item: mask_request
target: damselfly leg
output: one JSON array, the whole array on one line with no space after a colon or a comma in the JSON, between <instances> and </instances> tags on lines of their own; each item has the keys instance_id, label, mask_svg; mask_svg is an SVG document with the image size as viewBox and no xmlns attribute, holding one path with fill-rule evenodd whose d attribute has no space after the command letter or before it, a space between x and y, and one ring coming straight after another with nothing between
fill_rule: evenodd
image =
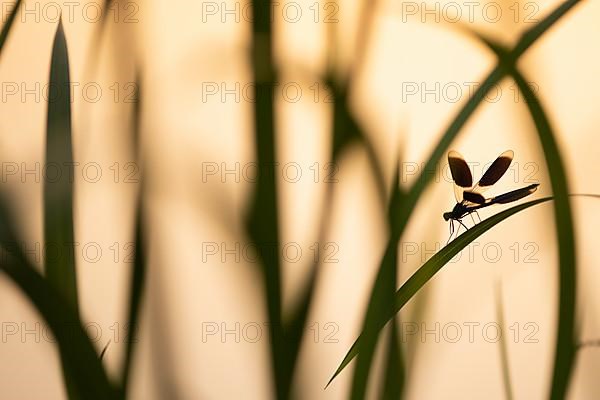
<instances>
[{"instance_id":1,"label":"damselfly leg","mask_svg":"<svg viewBox=\"0 0 600 400\"><path fill-rule=\"evenodd\" d=\"M447 242L446 245L449 243L453 235L454 231L454 224L453 220L450 220L450 223L449 228L450 234Z\"/></svg>"}]
</instances>

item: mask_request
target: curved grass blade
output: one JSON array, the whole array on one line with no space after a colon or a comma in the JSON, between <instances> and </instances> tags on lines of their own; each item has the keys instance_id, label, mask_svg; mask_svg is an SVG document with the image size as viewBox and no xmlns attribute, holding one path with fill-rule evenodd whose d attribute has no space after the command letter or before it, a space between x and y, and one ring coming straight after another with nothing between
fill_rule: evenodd
<instances>
[{"instance_id":1,"label":"curved grass blade","mask_svg":"<svg viewBox=\"0 0 600 400\"><path fill-rule=\"evenodd\" d=\"M38 273L29 262L19 245L19 241L13 228L14 224L4 200L0 195L0 243L4 249L0 263L0 270L6 273L28 299L44 319L51 330L56 341L63 365L64 370L68 372L74 389L82 398L99 400L116 398L115 392L110 383L100 360L76 313L71 306L50 282Z\"/></svg>"},{"instance_id":2,"label":"curved grass blade","mask_svg":"<svg viewBox=\"0 0 600 400\"><path fill-rule=\"evenodd\" d=\"M146 278L146 267L144 238L143 209L142 200L140 199L136 215L135 232L135 253L132 273L131 275L130 292L128 326L128 332L122 376L122 387L124 398L127 392L135 344L137 340L136 338L144 286Z\"/></svg>"},{"instance_id":3,"label":"curved grass blade","mask_svg":"<svg viewBox=\"0 0 600 400\"><path fill-rule=\"evenodd\" d=\"M540 36L553 26L556 22L576 5L582 1L580 0L570 0L565 1L544 18L540 22L524 33L514 49L512 58L516 61L520 55L522 55L527 49L531 47Z\"/></svg>"},{"instance_id":4,"label":"curved grass blade","mask_svg":"<svg viewBox=\"0 0 600 400\"><path fill-rule=\"evenodd\" d=\"M511 400L514 398L510 376L507 342L505 335L500 335L499 343L500 347L501 370L506 398L507 400ZM504 324L505 326L501 287L499 281L496 287L496 294L495 298L496 304L496 318L502 332L505 329Z\"/></svg>"},{"instance_id":5,"label":"curved grass blade","mask_svg":"<svg viewBox=\"0 0 600 400\"><path fill-rule=\"evenodd\" d=\"M73 175L69 173L68 168L72 168L73 164L71 130L71 104L68 51L62 23L59 22L54 41L51 64L49 87L54 88L55 92L53 96L49 96L48 105L46 147L46 165L55 167L57 171L57 178L48 173L44 175L44 238L47 249L57 248L62 250L59 257L47 255L45 259L45 273L47 278L77 313L77 292L74 250L73 215Z\"/></svg>"},{"instance_id":6,"label":"curved grass blade","mask_svg":"<svg viewBox=\"0 0 600 400\"><path fill-rule=\"evenodd\" d=\"M432 171L443 157L449 146L477 107L485 97L490 89L499 83L507 74L507 70L498 64L486 78L458 114L447 129L426 163L422 171ZM581 0L568 0L560 5L534 27L523 34L513 50L507 52L506 57L515 61L561 18ZM408 207L404 206L405 212L402 219L396 223L399 228L403 228L418 199L427 185L433 178L432 174L421 173L407 196Z\"/></svg>"},{"instance_id":7,"label":"curved grass blade","mask_svg":"<svg viewBox=\"0 0 600 400\"><path fill-rule=\"evenodd\" d=\"M367 338L375 338L371 340L367 340L362 344L364 356L358 360L354 373L352 395L353 399L360 399L364 397L378 334L379 330L367 322L375 315L386 312L380 308L387 307L387 303L381 298L385 296L386 291L383 287L391 275L390 269L396 269L396 265L390 264L388 254L392 251L396 251L401 236L418 199L428 183L432 175L425 173L421 173L408 193L402 195L398 201L391 201L389 214L396 217L390 218L391 232L386 252L382 261L372 289L363 327L363 332ZM424 171L431 171L445 152L451 142L472 114L491 88L501 80L504 74L501 68L496 67L468 101L448 128L425 166ZM327 387L346 365L342 363L325 387ZM355 345L348 352L354 352L354 356L359 352Z\"/></svg>"},{"instance_id":8,"label":"curved grass blade","mask_svg":"<svg viewBox=\"0 0 600 400\"><path fill-rule=\"evenodd\" d=\"M550 399L563 399L566 395L576 353L575 317L576 309L576 264L574 230L571 207L569 199L566 174L556 139L548 117L539 100L502 46L483 36L474 34L497 55L500 63L514 79L523 96L538 133L548 168L553 192L556 200L554 210L558 242L559 260L559 300L557 336L551 393Z\"/></svg>"},{"instance_id":9,"label":"curved grass blade","mask_svg":"<svg viewBox=\"0 0 600 400\"><path fill-rule=\"evenodd\" d=\"M383 326L412 298L423 285L429 281L442 267L471 242L491 228L512 215L517 213L534 205L549 201L553 197L547 197L517 205L486 219L467 231L451 242L434 255L409 278L396 292L394 302L391 313L386 315L382 315L378 318L371 321L370 329L371 335L378 335ZM331 379L328 384L346 367L355 356L359 355L359 348L363 346L363 341L368 339L364 331L354 343Z\"/></svg>"},{"instance_id":10,"label":"curved grass blade","mask_svg":"<svg viewBox=\"0 0 600 400\"><path fill-rule=\"evenodd\" d=\"M6 21L0 33L0 55L3 48L11 28L13 24L20 7L22 0L17 0L11 11L11 12Z\"/></svg>"},{"instance_id":11,"label":"curved grass blade","mask_svg":"<svg viewBox=\"0 0 600 400\"><path fill-rule=\"evenodd\" d=\"M69 62L67 46L61 19L59 21L54 40L51 59L49 87L55 91L48 97L46 148L45 165L58 171L55 177L48 173L44 174L44 235L45 249L58 249L58 255L53 255L51 251L46 251L44 261L46 280L56 288L58 295L63 298L77 316L78 308L73 225L73 176L71 168L74 166L72 152L71 125L71 108ZM68 395L71 400L80 398L81 393L76 393L72 379L72 374L65 359L65 355L61 352L64 377Z\"/></svg>"},{"instance_id":12,"label":"curved grass blade","mask_svg":"<svg viewBox=\"0 0 600 400\"><path fill-rule=\"evenodd\" d=\"M568 192L568 186L565 170L555 137L549 121L539 101L521 74L515 69L511 72L523 95L535 124L544 153L549 172L553 192L555 200L554 214L558 241L559 263L559 299L558 322L553 378L550 399L565 399L576 353L575 323L576 301L576 263L574 230L572 212Z\"/></svg>"},{"instance_id":13,"label":"curved grass blade","mask_svg":"<svg viewBox=\"0 0 600 400\"><path fill-rule=\"evenodd\" d=\"M379 330L375 331L369 328L373 326L384 316L390 314L393 306L395 289L397 280L397 245L389 242L384 255L380 270L374 284L374 294L370 298L365 319L363 323L363 340L361 345L370 350L359 355L352 382L351 399L359 399L363 398L366 392L369 372L371 368L367 368L371 364L378 338ZM393 205L402 203L403 193L400 189L399 182L399 169L397 169L394 178L394 188L390 202L388 213L388 221L394 221L398 218L396 214L397 210Z\"/></svg>"},{"instance_id":14,"label":"curved grass blade","mask_svg":"<svg viewBox=\"0 0 600 400\"><path fill-rule=\"evenodd\" d=\"M136 337L142 300L146 279L147 267L145 255L145 226L143 218L144 202L144 185L142 181L140 185L137 209L134 223L135 229L135 248L133 268L131 275L130 288L128 327L129 334L127 340L121 381L122 397L126 399L135 345L137 341ZM133 147L136 153L136 159L138 163L142 163L140 143L140 137L141 117L142 109L140 84L141 80L139 72L136 81L137 92L133 112L133 124L132 129Z\"/></svg>"},{"instance_id":15,"label":"curved grass blade","mask_svg":"<svg viewBox=\"0 0 600 400\"><path fill-rule=\"evenodd\" d=\"M426 163L422 173L418 176L416 181L407 194L401 204L392 204L397 210L398 218L393 221L392 230L388 247L396 248L410 216L420 196L433 176L425 171L432 171L445 153L453 140L490 89L506 76L506 70L501 65L497 65L491 72L481 85L470 98L450 125L442 137ZM516 60L543 34L549 29L576 4L581 0L570 0L563 3L546 17L535 27L525 33L512 51L507 54ZM355 377L363 380L352 385L364 394L375 345L362 348L361 352L366 352L368 355L357 362ZM381 276L385 274L383 260L371 293L371 299L367 315L371 307L382 303L378 301L373 301L374 297L381 295L377 284L380 280ZM328 385L340 371L339 367ZM358 350L353 346L348 353ZM370 331L372 327L366 326L366 330ZM347 364L342 363L341 369Z\"/></svg>"},{"instance_id":16,"label":"curved grass blade","mask_svg":"<svg viewBox=\"0 0 600 400\"><path fill-rule=\"evenodd\" d=\"M399 321L399 316L398 316L390 323L389 341L387 349L388 356L386 362L386 370L382 386L380 397L383 400L393 399L397 400L401 399L403 394L405 381L405 364L397 325ZM398 279L397 258L397 252L393 252L393 258L390 263L389 281L384 289L387 295L383 296L389 304L392 304ZM400 169L398 168L394 177L394 187L390 204L401 203L404 193L401 188L399 175ZM394 209L390 207L389 212L388 220L390 224L397 218L393 213ZM353 390L352 395L356 395ZM358 380L353 380L353 383Z\"/></svg>"},{"instance_id":17,"label":"curved grass blade","mask_svg":"<svg viewBox=\"0 0 600 400\"><path fill-rule=\"evenodd\" d=\"M72 388L81 398L103 400L115 398L115 392L110 384L101 362L78 317L69 304L65 302L62 296L36 271L31 266L21 263L17 257L8 256L4 259L0 267L21 290L33 304L49 326L56 340L63 365L63 369L68 374Z\"/></svg>"},{"instance_id":18,"label":"curved grass blade","mask_svg":"<svg viewBox=\"0 0 600 400\"><path fill-rule=\"evenodd\" d=\"M397 321L393 320L391 325L388 349L388 355L386 363L385 375L382 390L380 397L381 400L398 400L402 398L406 376L404 375L405 367L402 356L401 341L398 330Z\"/></svg>"},{"instance_id":19,"label":"curved grass blade","mask_svg":"<svg viewBox=\"0 0 600 400\"><path fill-rule=\"evenodd\" d=\"M439 251L434 255L413 274L396 292L394 308L393 312L377 321L374 328L378 333L394 315L401 310L406 303L448 262L457 254L475 239L493 227L507 218L519 212L535 205L549 201L554 199L554 197L547 197L534 200L514 206L495 215L484 220L462 234ZM328 384L329 385L333 380L359 353L359 349L362 345L362 340L363 332L353 344ZM590 194L572 194L569 196L578 196L596 198L600 198L600 195Z\"/></svg>"}]
</instances>

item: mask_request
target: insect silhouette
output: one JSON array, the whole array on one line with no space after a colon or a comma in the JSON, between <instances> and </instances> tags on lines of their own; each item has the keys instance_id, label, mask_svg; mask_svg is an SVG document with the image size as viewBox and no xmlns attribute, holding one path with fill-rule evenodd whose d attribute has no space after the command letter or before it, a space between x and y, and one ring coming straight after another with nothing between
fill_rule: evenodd
<instances>
[{"instance_id":1,"label":"insect silhouette","mask_svg":"<svg viewBox=\"0 0 600 400\"><path fill-rule=\"evenodd\" d=\"M469 229L461 220L466 216L475 213L481 222L477 210L494 204L503 204L512 202L527 196L536 191L539 184L534 184L499 195L489 198L485 198L482 193L497 182L505 173L511 164L514 154L512 150L508 150L500 154L497 158L485 172L477 184L474 187L471 172L468 165L462 156L456 151L450 151L448 154L448 160L451 173L454 183L454 192L457 203L451 211L443 213L443 217L445 221L450 220L450 233L449 242L454 233L454 221L459 222L465 229ZM457 236L460 225L456 232Z\"/></svg>"}]
</instances>

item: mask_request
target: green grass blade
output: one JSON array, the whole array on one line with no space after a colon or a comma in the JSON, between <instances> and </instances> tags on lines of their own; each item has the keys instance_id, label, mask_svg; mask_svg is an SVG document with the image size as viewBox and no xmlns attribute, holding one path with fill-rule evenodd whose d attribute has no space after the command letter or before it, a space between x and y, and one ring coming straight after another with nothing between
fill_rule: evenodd
<instances>
[{"instance_id":1,"label":"green grass blade","mask_svg":"<svg viewBox=\"0 0 600 400\"><path fill-rule=\"evenodd\" d=\"M389 342L388 342L386 366L382 389L380 397L383 400L397 400L401 399L403 393L405 380L405 365L397 325L399 321L399 315L390 324ZM390 260L390 277L389 281L384 289L385 291L388 304L392 304L398 279L397 264L397 252L393 252L393 260ZM399 169L397 169L394 178L394 190L390 204L402 203L402 199L404 195L399 184ZM390 214L388 218L391 224L397 217L392 213L394 209L390 207ZM363 378L366 385L368 377L368 375ZM359 388L357 393L363 389ZM356 370L355 371L355 377L357 377Z\"/></svg>"},{"instance_id":2,"label":"green grass blade","mask_svg":"<svg viewBox=\"0 0 600 400\"><path fill-rule=\"evenodd\" d=\"M389 254L396 251L401 236L418 199L431 178L431 174L421 173L416 182L408 193L398 196L398 200L390 202L390 209L391 233L386 252L382 261L372 289L363 327L363 333L368 339L361 343L362 351L365 355L358 359L354 374L353 385L353 398L359 399L364 397L371 363L377 340L379 329L376 325L372 325L369 321L381 314L387 314L385 308L390 307L383 297L387 297L387 292L383 287L393 276L391 270L397 267L389 263ZM491 88L500 81L504 74L500 67L496 67L468 101L448 128L434 151L425 167L424 171L430 171L442 156L451 142ZM344 360L327 385L331 383L351 359ZM353 358L358 352L356 343L349 351Z\"/></svg>"},{"instance_id":3,"label":"green grass blade","mask_svg":"<svg viewBox=\"0 0 600 400\"><path fill-rule=\"evenodd\" d=\"M140 193L136 216L135 229L135 253L130 285L130 290L128 326L128 337L126 343L125 355L121 381L122 383L123 398L125 399L129 383L130 374L137 334L138 325L144 286L146 279L146 266L144 237L143 208L142 193Z\"/></svg>"},{"instance_id":4,"label":"green grass blade","mask_svg":"<svg viewBox=\"0 0 600 400\"><path fill-rule=\"evenodd\" d=\"M373 330L372 327L376 326L378 321L386 315L390 314L392 310L397 279L397 245L390 242L385 252L381 266L375 282L373 292L370 298L363 326L363 336L364 340L361 343L362 349L368 349L359 355L352 382L351 399L363 399L366 393L370 368L372 361L379 334L379 330ZM390 202L388 217L388 221L395 221L397 217L396 213L397 209L393 205L402 203L403 194L400 189L399 183L398 168L394 177L394 188Z\"/></svg>"},{"instance_id":5,"label":"green grass blade","mask_svg":"<svg viewBox=\"0 0 600 400\"><path fill-rule=\"evenodd\" d=\"M264 286L266 297L267 312L270 328L271 364L275 381L275 390L277 399L284 399L289 396L290 388L289 371L284 362L284 345L282 324L281 285L279 227L277 200L277 188L275 174L259 174L254 190L246 225L247 232L252 242L256 244L258 254L262 256L261 263ZM257 162L259 166L275 166L276 159L275 152L274 89L277 78L273 58L272 15L273 8L270 0L252 0L252 13L261 17L252 19L252 46L253 80L255 84L254 121L254 128Z\"/></svg>"},{"instance_id":6,"label":"green grass blade","mask_svg":"<svg viewBox=\"0 0 600 400\"><path fill-rule=\"evenodd\" d=\"M499 345L500 347L501 369L506 398L508 400L513 400L513 391L510 377L510 373L508 353L506 335L500 335ZM496 291L496 318L502 332L505 328L505 321L504 316L502 296L500 283L497 284Z\"/></svg>"},{"instance_id":7,"label":"green grass blade","mask_svg":"<svg viewBox=\"0 0 600 400\"><path fill-rule=\"evenodd\" d=\"M394 313L398 312L423 285L449 261L469 244L484 233L509 217L532 206L552 200L554 197L546 197L516 205L495 215L484 220L459 236L434 255L416 272L405 283L396 293Z\"/></svg>"},{"instance_id":8,"label":"green grass blade","mask_svg":"<svg viewBox=\"0 0 600 400\"><path fill-rule=\"evenodd\" d=\"M440 141L435 148L422 171L432 171L443 157L449 146L490 89L498 84L500 80L506 76L507 72L502 66L497 65L470 98L446 130ZM514 49L506 54L506 58L516 60L546 32L581 0L568 0L560 5L534 27L524 33ZM417 201L429 182L433 179L432 174L421 173L407 196L407 205L402 206L406 211L400 214L402 218L397 223L397 230L401 233Z\"/></svg>"},{"instance_id":9,"label":"green grass blade","mask_svg":"<svg viewBox=\"0 0 600 400\"><path fill-rule=\"evenodd\" d=\"M446 131L433 151L421 173L403 200L402 204L391 204L397 209L396 213L398 217L393 222L388 248L392 247L396 248L410 216L418 200L433 176L425 171L433 171L454 139L490 89L506 76L506 70L501 65L497 65L459 112ZM514 50L508 53L508 56L516 60L538 39L575 5L579 2L573 0L564 2L539 23L539 27L535 27L525 33L517 44ZM377 283L384 274L384 262L382 261L371 295L370 307L383 303L379 301L373 301L373 297L380 296ZM350 360L344 360L329 382L328 385L358 352L355 344L349 351L348 355L353 354ZM370 353L374 352L374 343L366 340L366 344L373 344L360 350ZM367 376L371 365L357 365L357 368L366 369ZM367 326L368 330L379 328ZM368 362L372 357L364 357Z\"/></svg>"},{"instance_id":10,"label":"green grass blade","mask_svg":"<svg viewBox=\"0 0 600 400\"><path fill-rule=\"evenodd\" d=\"M0 55L3 48L9 33L14 22L16 16L20 8L22 0L17 0L10 13L0 33Z\"/></svg>"},{"instance_id":11,"label":"green grass blade","mask_svg":"<svg viewBox=\"0 0 600 400\"><path fill-rule=\"evenodd\" d=\"M506 76L507 72L501 65L497 65L483 82L482 84L461 110L457 116L452 122L444 134L425 165L422 171L432 171L443 157L449 146L472 113L482 101L489 90L499 82L502 78ZM506 54L504 58L516 61L528 49L546 32L556 23L569 11L581 1L579 0L568 0L561 4L537 24L523 34L513 50ZM406 221L421 194L433 177L432 174L421 173L408 195L409 207L404 207L409 215L406 216ZM407 223L403 218L398 225L402 227Z\"/></svg>"},{"instance_id":12,"label":"green grass blade","mask_svg":"<svg viewBox=\"0 0 600 400\"><path fill-rule=\"evenodd\" d=\"M404 388L405 378L404 372L405 368L402 357L401 344L397 325L397 321L392 321L388 347L388 356L386 362L386 366L382 391L380 398L383 400L398 400L402 398Z\"/></svg>"},{"instance_id":13,"label":"green grass blade","mask_svg":"<svg viewBox=\"0 0 600 400\"><path fill-rule=\"evenodd\" d=\"M555 350L554 368L550 399L565 399L574 363L576 351L575 324L576 302L576 264L574 230L571 206L568 193L568 187L565 169L551 125L539 101L523 77L517 70L512 70L513 76L524 97L538 132L548 167L552 188L555 199L554 214L558 241L559 263L559 303L557 336Z\"/></svg>"},{"instance_id":14,"label":"green grass blade","mask_svg":"<svg viewBox=\"0 0 600 400\"><path fill-rule=\"evenodd\" d=\"M514 79L523 96L536 128L541 143L549 173L553 192L556 200L554 210L558 242L559 260L559 300L557 338L552 383L550 399L563 399L566 395L576 353L575 317L576 311L576 266L574 229L565 168L551 124L539 100L504 49L489 39L476 35L480 39L497 55L500 63ZM568 2L562 8L572 7L572 2ZM552 13L550 17L555 18Z\"/></svg>"},{"instance_id":15,"label":"green grass blade","mask_svg":"<svg viewBox=\"0 0 600 400\"><path fill-rule=\"evenodd\" d=\"M45 257L45 274L48 279L73 309L77 313L77 290L74 251L73 212L73 179L72 168L73 164L71 130L71 110L69 64L67 46L61 21L59 22L53 46L49 86L56 89L54 96L49 96L47 122L46 164L48 168L53 167L59 171L56 178L49 173L44 175L44 240L48 249L57 248L61 250L61 257Z\"/></svg>"},{"instance_id":16,"label":"green grass blade","mask_svg":"<svg viewBox=\"0 0 600 400\"><path fill-rule=\"evenodd\" d=\"M580 0L568 0L561 4L537 24L525 32L516 46L513 52L513 59L515 60L534 44L537 39L548 30L561 18L576 5L582 1Z\"/></svg>"},{"instance_id":17,"label":"green grass blade","mask_svg":"<svg viewBox=\"0 0 600 400\"><path fill-rule=\"evenodd\" d=\"M397 252L395 247L388 246L386 250L382 264L381 272L377 277L374 287L378 289L379 295L371 296L363 326L363 339L361 342L361 349L370 349L367 351L361 351L358 357L352 383L351 399L363 399L366 392L371 363L374 356L374 350L376 346L379 332L384 327L377 324L388 315L389 315L393 306L393 291L387 290L391 282L395 285L396 280L394 279L397 261ZM371 329L374 327L378 327L378 329Z\"/></svg>"},{"instance_id":18,"label":"green grass blade","mask_svg":"<svg viewBox=\"0 0 600 400\"><path fill-rule=\"evenodd\" d=\"M457 254L469 244L478 237L494 226L516 213L532 206L538 204L551 200L552 196L540 199L531 201L514 206L483 221L467 231L451 242L434 255L409 278L396 292L392 312L386 315L382 315L377 319L373 320L369 330L371 335L378 335L379 332L385 325L439 270ZM364 340L369 340L369 338L364 339L365 329L354 343L335 372L329 383L349 364L352 359L358 355L363 346ZM385 256L389 256L387 252Z\"/></svg>"},{"instance_id":19,"label":"green grass blade","mask_svg":"<svg viewBox=\"0 0 600 400\"><path fill-rule=\"evenodd\" d=\"M123 398L126 398L128 387L136 339L142 300L146 280L147 266L146 261L145 228L143 216L144 206L143 202L144 196L144 186L141 182L139 191L137 208L134 225L135 229L134 237L135 245L134 261L131 275L128 320L128 329L129 333L126 345L124 362L122 371L121 386ZM136 86L137 90L133 113L133 124L132 128L133 148L135 149L137 162L141 164L142 162L140 143L140 134L142 105L141 82L139 74L136 80Z\"/></svg>"},{"instance_id":20,"label":"green grass blade","mask_svg":"<svg viewBox=\"0 0 600 400\"><path fill-rule=\"evenodd\" d=\"M62 296L37 272L31 267L19 262L17 258L7 257L0 267L21 290L33 304L49 326L56 340L64 369L68 375L74 390L80 398L104 400L115 398L115 392L111 386L97 354L78 318L69 304L65 302Z\"/></svg>"},{"instance_id":21,"label":"green grass blade","mask_svg":"<svg viewBox=\"0 0 600 400\"><path fill-rule=\"evenodd\" d=\"M16 244L21 243L18 239L13 228L14 224L6 206L4 199L0 197L0 243L4 249L0 267L28 299L46 322L56 341L63 365L63 369L68 372L73 389L79 394L81 398L102 400L117 398L100 360L76 313L71 306L50 282L39 274L28 261L21 248Z\"/></svg>"},{"instance_id":22,"label":"green grass blade","mask_svg":"<svg viewBox=\"0 0 600 400\"><path fill-rule=\"evenodd\" d=\"M48 100L46 146L45 165L50 172L53 168L57 173L53 176L49 173L44 174L44 240L46 249L57 249L58 257L47 250L44 265L46 278L72 310L78 316L78 303L74 246L73 209L73 165L71 127L71 104L68 49L61 20L59 21L52 49L49 85L54 90ZM76 392L72 371L66 361L65 356L61 351L64 378L68 396L72 400L81 398L81 393Z\"/></svg>"}]
</instances>

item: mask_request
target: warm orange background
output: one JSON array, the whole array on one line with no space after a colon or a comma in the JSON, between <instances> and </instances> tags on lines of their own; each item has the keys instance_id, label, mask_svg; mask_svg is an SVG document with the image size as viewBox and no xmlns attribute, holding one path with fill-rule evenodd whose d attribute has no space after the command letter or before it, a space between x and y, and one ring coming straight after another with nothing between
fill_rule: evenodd
<instances>
[{"instance_id":1,"label":"warm orange background","mask_svg":"<svg viewBox=\"0 0 600 400\"><path fill-rule=\"evenodd\" d=\"M91 104L77 89L73 109L75 161L100 163L104 177L96 184L77 178L75 200L75 232L78 243L98 243L104 252L100 262L90 263L78 251L78 280L83 318L101 328L100 349L112 338L104 363L116 377L124 346L113 338L114 323L124 324L129 263L113 261L110 246L117 241L121 250L130 240L135 183L114 182L110 165L132 161L129 133L131 104L113 100L110 86L134 81L134 63L143 66L143 148L149 182L150 270L134 374L133 399L269 399L272 393L262 281L254 264L214 258L202 263L202 242L247 243L242 222L252 184L228 177L224 184L217 177L202 183L203 162L246 165L254 159L252 104L244 94L202 97L208 83L243 88L252 81L248 56L251 26L242 13L247 3L238 3L239 15L223 15L223 7L233 10L236 2L215 3L219 13L207 15L208 1L146 1L138 7L135 23L109 23L99 50L90 50L92 33L98 24L87 22L76 5L73 20L65 22L73 82L95 82L104 90L101 100ZM428 328L456 323L464 328L459 342L409 340L405 345L408 366L406 395L410 399L504 399L498 344L484 341L480 327L496 320L494 288L501 281L506 327L520 323L520 341L507 343L515 398L537 399L547 397L552 367L556 324L557 252L551 205L541 205L509 219L479 239L471 262L464 250L462 260L447 265L402 312L402 321L426 322ZM438 24L432 14L407 16L401 0L372 1L374 19L352 93L352 108L374 143L390 180L398 155L408 168L425 161L439 136L467 98L469 84L481 81L496 62L492 54L443 16ZM303 88L297 103L276 94L277 158L283 164L295 162L301 165L302 180L292 184L278 175L282 243L298 243L304 252L301 262L284 264L283 286L286 310L293 304L305 277L317 237L325 183L315 183L309 166L329 162L331 110L320 78L330 58L343 76L354 61L360 2L342 1L333 24L314 22L314 1L294 2L303 13L298 23L281 18L285 1L275 8L275 48L281 83ZM352 374L349 368L326 391L322 389L359 332L374 274L386 242L385 211L380 208L365 151L356 145L342 156L337 166L332 222L326 240L338 245L337 263L323 265L296 378L297 394L306 399L346 399ZM529 81L534 83L559 137L572 193L600 193L597 128L600 124L600 56L597 50L600 10L599 2L583 1L532 47L518 64ZM514 149L517 175L508 175L492 189L496 193L523 185L526 175L538 168L531 179L542 183L535 197L551 194L543 156L523 99L515 100L515 85L506 79L498 101L482 104L452 146L477 165L473 174L481 176L482 166L506 149ZM23 343L19 333L0 342L0 391L5 399L60 399L65 397L56 349L42 337L39 344L31 333ZM16 22L0 60L2 82L24 83L29 88L47 84L52 40L57 25L42 15L37 22L33 13ZM574 199L578 265L578 318L582 340L600 339L599 302L595 290L600 265L595 255L600 205L588 199ZM46 103L29 96L23 102L17 94L0 102L0 159L32 165L44 158ZM454 205L451 184L440 177L426 190L398 249L431 249L446 242L448 228L440 216ZM504 15L499 22L485 21L478 6L471 24L463 14L464 23L510 45L531 24L523 19L532 10L538 20L559 1L516 2L498 1ZM11 176L5 186L12 195L25 242L42 241L42 184L28 177L25 184ZM32 329L41 318L7 279L0 277L0 317L4 334L12 323ZM598 347L579 351L568 398L591 399L597 391ZM202 337L208 322L231 329L257 323L264 328L261 341L235 340L235 335ZM461 100L402 95L406 84L463 88ZM398 266L403 282L423 261L419 252ZM481 248L488 243L502 250L499 263L485 261ZM523 343L524 323L536 323L538 343ZM85 76L86 63L97 53L96 76ZM327 29L333 29L338 40L333 51L326 46ZM466 337L469 322L480 323L473 344ZM320 2L320 20L333 9ZM523 262L533 247L537 262ZM481 212L482 219L502 209L498 207ZM516 263L511 245L521 248ZM408 175L403 185L411 184L416 175ZM25 6L34 11L35 1L25 1ZM315 101L315 84L319 85L320 97ZM121 11L121 21L133 8ZM521 11L515 23L514 7Z\"/></svg>"}]
</instances>

